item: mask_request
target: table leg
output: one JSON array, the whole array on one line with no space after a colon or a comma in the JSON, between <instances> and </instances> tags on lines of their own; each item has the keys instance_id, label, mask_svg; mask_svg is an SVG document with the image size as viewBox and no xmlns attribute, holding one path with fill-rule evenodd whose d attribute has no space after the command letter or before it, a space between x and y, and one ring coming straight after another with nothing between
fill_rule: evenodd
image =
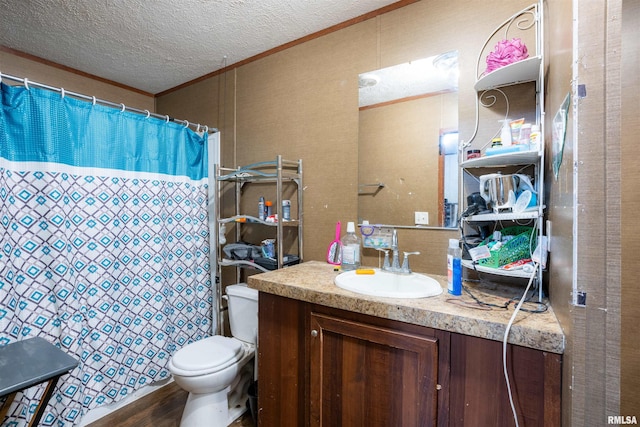
<instances>
[{"instance_id":1,"label":"table leg","mask_svg":"<svg viewBox=\"0 0 640 427\"><path fill-rule=\"evenodd\" d=\"M42 417L47 406L48 402L52 395L56 385L60 376L57 376L50 379L48 383L44 393L40 400L35 413L29 423L29 427L33 427L38 425Z\"/></svg>"},{"instance_id":2,"label":"table leg","mask_svg":"<svg viewBox=\"0 0 640 427\"><path fill-rule=\"evenodd\" d=\"M8 395L7 396L1 408L0 406L0 423L3 421L14 399L17 392L14 392Z\"/></svg>"}]
</instances>

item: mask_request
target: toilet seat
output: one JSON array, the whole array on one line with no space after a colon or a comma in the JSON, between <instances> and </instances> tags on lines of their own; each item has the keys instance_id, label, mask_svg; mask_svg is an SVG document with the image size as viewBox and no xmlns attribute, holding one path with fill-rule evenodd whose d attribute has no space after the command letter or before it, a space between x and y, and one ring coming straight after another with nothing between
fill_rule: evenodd
<instances>
[{"instance_id":1,"label":"toilet seat","mask_svg":"<svg viewBox=\"0 0 640 427\"><path fill-rule=\"evenodd\" d=\"M245 352L242 343L238 340L233 338L216 335L192 343L184 347L174 354L169 363L169 368L172 373L184 376L197 376L219 371L233 365L243 357Z\"/></svg>"}]
</instances>

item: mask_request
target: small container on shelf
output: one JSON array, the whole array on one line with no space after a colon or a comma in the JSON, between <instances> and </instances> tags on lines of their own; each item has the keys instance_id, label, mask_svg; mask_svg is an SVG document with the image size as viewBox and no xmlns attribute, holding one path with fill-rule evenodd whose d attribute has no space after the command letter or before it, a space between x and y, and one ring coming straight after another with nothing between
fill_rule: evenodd
<instances>
[{"instance_id":1,"label":"small container on shelf","mask_svg":"<svg viewBox=\"0 0 640 427\"><path fill-rule=\"evenodd\" d=\"M261 220L265 220L266 216L265 215L266 210L265 209L265 201L264 197L261 196L259 199L258 206L258 218Z\"/></svg>"},{"instance_id":2,"label":"small container on shelf","mask_svg":"<svg viewBox=\"0 0 640 427\"><path fill-rule=\"evenodd\" d=\"M531 149L534 150L539 150L540 138L540 127L537 125L532 125L531 130L531 132L529 136L529 144Z\"/></svg>"},{"instance_id":3,"label":"small container on shelf","mask_svg":"<svg viewBox=\"0 0 640 427\"><path fill-rule=\"evenodd\" d=\"M469 149L471 150L467 150L466 157L467 160L481 157L481 150L477 149Z\"/></svg>"},{"instance_id":4,"label":"small container on shelf","mask_svg":"<svg viewBox=\"0 0 640 427\"><path fill-rule=\"evenodd\" d=\"M527 147L530 143L530 137L532 130L532 125L529 123L524 123L521 128L520 131L520 135L519 144L527 145Z\"/></svg>"},{"instance_id":5,"label":"small container on shelf","mask_svg":"<svg viewBox=\"0 0 640 427\"><path fill-rule=\"evenodd\" d=\"M282 203L282 220L285 221L290 221L291 219L291 215L290 211L291 205L291 201L289 200L283 200Z\"/></svg>"}]
</instances>

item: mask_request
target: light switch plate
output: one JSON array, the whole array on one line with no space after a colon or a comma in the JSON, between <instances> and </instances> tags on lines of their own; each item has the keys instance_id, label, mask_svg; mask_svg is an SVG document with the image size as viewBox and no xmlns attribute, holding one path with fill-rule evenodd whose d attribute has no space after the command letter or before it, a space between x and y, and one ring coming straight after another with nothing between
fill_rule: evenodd
<instances>
[{"instance_id":1,"label":"light switch plate","mask_svg":"<svg viewBox=\"0 0 640 427\"><path fill-rule=\"evenodd\" d=\"M429 223L429 213L427 212L414 212L415 214L415 225L428 225Z\"/></svg>"}]
</instances>

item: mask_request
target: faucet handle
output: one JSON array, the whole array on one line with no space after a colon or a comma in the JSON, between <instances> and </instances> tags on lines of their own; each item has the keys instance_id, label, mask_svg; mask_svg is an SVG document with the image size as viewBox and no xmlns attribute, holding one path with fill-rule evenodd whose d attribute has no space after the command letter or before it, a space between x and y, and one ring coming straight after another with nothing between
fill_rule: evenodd
<instances>
[{"instance_id":1,"label":"faucet handle","mask_svg":"<svg viewBox=\"0 0 640 427\"><path fill-rule=\"evenodd\" d=\"M389 254L389 250L384 249L376 248L378 251L383 252L384 252L384 258L382 270L389 270L390 268Z\"/></svg>"},{"instance_id":2,"label":"faucet handle","mask_svg":"<svg viewBox=\"0 0 640 427\"><path fill-rule=\"evenodd\" d=\"M415 251L413 252L403 252L404 255L403 262L401 270L402 270L402 273L409 274L411 273L411 270L409 266L409 259L408 259L410 255L419 255L420 253L419 251Z\"/></svg>"}]
</instances>

